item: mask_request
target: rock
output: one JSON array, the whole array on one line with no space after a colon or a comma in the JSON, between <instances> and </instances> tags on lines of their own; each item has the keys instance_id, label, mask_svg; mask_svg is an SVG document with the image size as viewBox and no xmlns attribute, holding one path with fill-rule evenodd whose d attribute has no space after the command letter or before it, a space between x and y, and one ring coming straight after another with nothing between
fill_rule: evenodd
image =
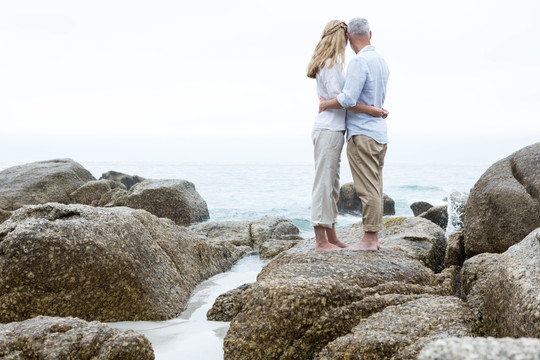
<instances>
[{"instance_id":1,"label":"rock","mask_svg":"<svg viewBox=\"0 0 540 360\"><path fill-rule=\"evenodd\" d=\"M226 242L231 243L236 246L248 246L255 250L261 250L263 247L265 252L271 253L280 250L285 250L296 244L296 240L302 239L299 235L299 230L290 220L279 217L273 217L250 221L210 221L190 226L188 229L203 237L209 242L213 242L217 243ZM277 241L282 242L277 245Z\"/></svg>"},{"instance_id":2,"label":"rock","mask_svg":"<svg viewBox=\"0 0 540 360\"><path fill-rule=\"evenodd\" d=\"M423 201L419 201L411 204L410 207L413 212L414 216L417 216L425 212L433 207L431 204Z\"/></svg>"},{"instance_id":3,"label":"rock","mask_svg":"<svg viewBox=\"0 0 540 360\"><path fill-rule=\"evenodd\" d=\"M213 321L225 321L229 322L237 315L241 308L241 299L245 292L252 284L244 284L237 288L220 295L217 297L211 309L207 313L207 319Z\"/></svg>"},{"instance_id":4,"label":"rock","mask_svg":"<svg viewBox=\"0 0 540 360\"><path fill-rule=\"evenodd\" d=\"M472 335L469 329L468 322L470 315L468 307L465 303L454 297L427 296L401 305L388 307L380 312L362 320L350 333L331 342L319 354L318 359L324 360L335 359L415 359L422 348L433 339L450 336L463 336Z\"/></svg>"},{"instance_id":5,"label":"rock","mask_svg":"<svg viewBox=\"0 0 540 360\"><path fill-rule=\"evenodd\" d=\"M120 202L127 197L128 192L124 189L119 187L112 189L102 195L100 199L97 204L97 206L102 207L111 207L115 206Z\"/></svg>"},{"instance_id":6,"label":"rock","mask_svg":"<svg viewBox=\"0 0 540 360\"><path fill-rule=\"evenodd\" d=\"M119 199L114 203L118 206L127 206L136 209L143 209L159 217L169 218L179 225L186 226L209 219L209 214L207 205L205 201L196 190L194 184L188 181L172 179L152 180L148 179L133 186L125 198Z\"/></svg>"},{"instance_id":7,"label":"rock","mask_svg":"<svg viewBox=\"0 0 540 360\"><path fill-rule=\"evenodd\" d=\"M257 281L246 290L241 298L240 310L231 322L230 328L224 341L224 359L306 359L313 358L326 344L348 333L364 318L389 306L408 302L423 294L441 294L448 290L433 286L436 277L431 270L405 252L382 247L378 252L349 252L345 251L320 253L313 251L313 240L305 240L286 252L282 253L265 266L258 276ZM341 235L341 240L349 242L353 239Z\"/></svg>"},{"instance_id":8,"label":"rock","mask_svg":"<svg viewBox=\"0 0 540 360\"><path fill-rule=\"evenodd\" d=\"M229 269L244 252L233 246L208 244L199 237L169 220L157 218L145 211L123 207L99 208L83 205L66 205L55 203L24 207L14 212L10 219L0 224L0 322L19 321L39 315L78 317L87 320L112 321L164 320L178 316L184 308L192 291L199 282L213 275Z\"/></svg>"},{"instance_id":9,"label":"rock","mask_svg":"<svg viewBox=\"0 0 540 360\"><path fill-rule=\"evenodd\" d=\"M384 228L379 234L381 248L404 251L412 257L421 261L428 267L436 272L440 272L444 267L444 258L446 245L446 241L444 231L433 223L423 218L390 218L383 221ZM361 229L360 225L357 229Z\"/></svg>"},{"instance_id":10,"label":"rock","mask_svg":"<svg viewBox=\"0 0 540 360\"><path fill-rule=\"evenodd\" d=\"M0 209L11 211L15 210L25 205L40 204L50 202L71 203L73 199L68 195L87 182L95 179L90 172L89 172L76 162L70 159L57 159L59 160L42 161L11 167L0 172Z\"/></svg>"},{"instance_id":11,"label":"rock","mask_svg":"<svg viewBox=\"0 0 540 360\"><path fill-rule=\"evenodd\" d=\"M108 171L110 172L103 173L100 179L113 180L121 183L125 185L126 189L129 190L136 184L141 182L145 180L146 179L137 175L130 175L119 172L113 171Z\"/></svg>"},{"instance_id":12,"label":"rock","mask_svg":"<svg viewBox=\"0 0 540 360\"><path fill-rule=\"evenodd\" d=\"M261 259L271 259L278 255L282 252L287 250L298 244L299 240L270 240L263 242L260 246L260 255Z\"/></svg>"},{"instance_id":13,"label":"rock","mask_svg":"<svg viewBox=\"0 0 540 360\"><path fill-rule=\"evenodd\" d=\"M431 221L439 226L443 229L447 229L448 220L448 216L447 207L448 206L445 205L441 206L433 207L418 216L426 219Z\"/></svg>"},{"instance_id":14,"label":"rock","mask_svg":"<svg viewBox=\"0 0 540 360\"><path fill-rule=\"evenodd\" d=\"M361 214L362 209L362 205L360 200L356 193L353 182L350 182L343 185L340 189L339 197L337 205L339 213L348 214L346 213L357 215ZM383 215L395 215L395 204L394 200L387 195L383 193Z\"/></svg>"},{"instance_id":15,"label":"rock","mask_svg":"<svg viewBox=\"0 0 540 360\"><path fill-rule=\"evenodd\" d=\"M502 254L480 254L466 261L462 271L462 280L464 292L467 296L469 304L478 315L481 321L480 334L499 337L540 337L540 228L534 231L518 244L514 245Z\"/></svg>"},{"instance_id":16,"label":"rock","mask_svg":"<svg viewBox=\"0 0 540 360\"><path fill-rule=\"evenodd\" d=\"M9 211L7 211L0 209L0 224L10 218L12 213Z\"/></svg>"},{"instance_id":17,"label":"rock","mask_svg":"<svg viewBox=\"0 0 540 360\"><path fill-rule=\"evenodd\" d=\"M425 346L419 355L418 360L506 360L510 359L521 360L540 360L540 339L528 338L512 339L514 338L502 338L455 337L442 338L429 343Z\"/></svg>"},{"instance_id":18,"label":"rock","mask_svg":"<svg viewBox=\"0 0 540 360\"><path fill-rule=\"evenodd\" d=\"M480 178L474 186L470 193L465 210L464 223L464 231L465 251L468 258L483 252L502 253L511 246L519 242L529 233L540 226L540 142L524 148L501 160L492 165Z\"/></svg>"},{"instance_id":19,"label":"rock","mask_svg":"<svg viewBox=\"0 0 540 360\"><path fill-rule=\"evenodd\" d=\"M5 359L79 359L83 360L100 359L120 359L147 360L154 359L154 353L151 344L146 337L131 330L118 330L98 322L87 322L79 319L38 316L32 319L20 322L14 322L6 324L0 324L0 358Z\"/></svg>"},{"instance_id":20,"label":"rock","mask_svg":"<svg viewBox=\"0 0 540 360\"><path fill-rule=\"evenodd\" d=\"M461 266L465 260L464 239L463 231L459 230L450 234L448 238L445 255L445 259L444 261L445 267L454 266Z\"/></svg>"},{"instance_id":21,"label":"rock","mask_svg":"<svg viewBox=\"0 0 540 360\"><path fill-rule=\"evenodd\" d=\"M72 201L76 203L81 204L97 206L100 202L103 195L109 192L113 189L120 188L118 189L126 190L126 188L123 184L116 181L110 180L94 180L86 183L70 194Z\"/></svg>"}]
</instances>

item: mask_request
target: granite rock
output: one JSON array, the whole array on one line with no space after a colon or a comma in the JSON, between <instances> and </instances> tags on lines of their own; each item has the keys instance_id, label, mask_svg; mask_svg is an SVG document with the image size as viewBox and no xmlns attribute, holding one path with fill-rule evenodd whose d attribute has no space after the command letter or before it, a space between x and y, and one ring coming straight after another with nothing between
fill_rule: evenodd
<instances>
[{"instance_id":1,"label":"granite rock","mask_svg":"<svg viewBox=\"0 0 540 360\"><path fill-rule=\"evenodd\" d=\"M387 307L381 311L364 319L348 334L338 338L328 344L319 354L318 359L324 360L337 359L368 359L373 360L396 359L416 359L419 353L425 345L434 339L451 336L466 336L471 334L469 323L471 317L469 309L465 303L455 297L425 296L402 304Z\"/></svg>"},{"instance_id":2,"label":"granite rock","mask_svg":"<svg viewBox=\"0 0 540 360\"><path fill-rule=\"evenodd\" d=\"M502 338L456 337L442 338L429 343L425 346L418 356L418 360L540 360L540 339L532 338Z\"/></svg>"},{"instance_id":3,"label":"granite rock","mask_svg":"<svg viewBox=\"0 0 540 360\"><path fill-rule=\"evenodd\" d=\"M109 192L113 189L120 188L118 189L126 190L126 188L123 184L116 181L110 180L94 180L86 183L70 194L71 199L74 203L97 206L100 202L103 195Z\"/></svg>"},{"instance_id":4,"label":"granite rock","mask_svg":"<svg viewBox=\"0 0 540 360\"><path fill-rule=\"evenodd\" d=\"M186 180L168 179L153 180L147 179L142 182L137 184L130 189L126 196L115 201L115 205L120 206L127 206L136 209L143 209L159 217L169 218L179 225L186 226L209 219L209 214L206 202L196 190L194 184Z\"/></svg>"},{"instance_id":5,"label":"granite rock","mask_svg":"<svg viewBox=\"0 0 540 360\"><path fill-rule=\"evenodd\" d=\"M121 183L125 186L128 191L136 184L141 182L146 179L137 175L130 175L115 171L112 170L105 173L103 173L100 179L113 180Z\"/></svg>"},{"instance_id":6,"label":"granite rock","mask_svg":"<svg viewBox=\"0 0 540 360\"><path fill-rule=\"evenodd\" d=\"M511 246L519 242L529 233L540 226L540 142L524 148L493 164L478 180L471 191L465 208L464 225L464 236L465 251L468 258L483 252L502 253Z\"/></svg>"},{"instance_id":7,"label":"granite rock","mask_svg":"<svg viewBox=\"0 0 540 360\"><path fill-rule=\"evenodd\" d=\"M43 205L27 206L15 211L10 219L0 224L0 322L21 321L38 315L59 316L73 316L88 320L110 321L161 320L173 318L182 312L192 291L199 282L213 275L229 269L244 253L239 248L225 244L209 244L191 232L167 219L160 219L143 210L136 210L124 207L100 208L83 205L66 205L55 203L48 203Z\"/></svg>"},{"instance_id":8,"label":"granite rock","mask_svg":"<svg viewBox=\"0 0 540 360\"><path fill-rule=\"evenodd\" d=\"M464 239L463 230L459 230L452 233L448 236L444 263L446 267L455 265L457 266L461 266L465 260Z\"/></svg>"},{"instance_id":9,"label":"granite rock","mask_svg":"<svg viewBox=\"0 0 540 360\"><path fill-rule=\"evenodd\" d=\"M448 224L448 216L447 205L433 207L422 213L417 216L421 217L431 221L439 226L445 230Z\"/></svg>"},{"instance_id":10,"label":"granite rock","mask_svg":"<svg viewBox=\"0 0 540 360\"><path fill-rule=\"evenodd\" d=\"M362 206L361 201L357 195L352 181L341 186L337 205L339 213L346 214L352 214L357 215L361 214L362 210ZM395 215L395 201L387 195L383 193L383 215Z\"/></svg>"},{"instance_id":11,"label":"granite rock","mask_svg":"<svg viewBox=\"0 0 540 360\"><path fill-rule=\"evenodd\" d=\"M98 322L88 322L74 318L64 318L39 316L25 321L0 324L0 358L5 359L78 359L82 360L107 359L154 360L154 354L151 343L142 335L130 330L118 330Z\"/></svg>"},{"instance_id":12,"label":"granite rock","mask_svg":"<svg viewBox=\"0 0 540 360\"><path fill-rule=\"evenodd\" d=\"M413 212L413 215L416 216L420 215L420 214L425 212L433 207L433 205L429 203L422 201L418 201L411 204L410 207Z\"/></svg>"},{"instance_id":13,"label":"granite rock","mask_svg":"<svg viewBox=\"0 0 540 360\"><path fill-rule=\"evenodd\" d=\"M71 193L89 181L95 180L91 173L78 163L70 159L56 159L58 160L42 161L16 166L6 169L0 172L0 209L11 211L15 210L25 205L43 204L49 202L58 202L68 204L74 201L70 196Z\"/></svg>"}]
</instances>

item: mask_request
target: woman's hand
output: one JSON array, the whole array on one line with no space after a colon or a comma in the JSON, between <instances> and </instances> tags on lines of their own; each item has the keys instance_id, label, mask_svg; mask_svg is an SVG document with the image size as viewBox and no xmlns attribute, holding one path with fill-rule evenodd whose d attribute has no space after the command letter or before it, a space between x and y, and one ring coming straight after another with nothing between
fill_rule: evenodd
<instances>
[{"instance_id":1,"label":"woman's hand","mask_svg":"<svg viewBox=\"0 0 540 360\"><path fill-rule=\"evenodd\" d=\"M320 98L319 109L319 113L321 113L321 112L326 110L327 109L326 104L326 100L325 98L321 96Z\"/></svg>"}]
</instances>

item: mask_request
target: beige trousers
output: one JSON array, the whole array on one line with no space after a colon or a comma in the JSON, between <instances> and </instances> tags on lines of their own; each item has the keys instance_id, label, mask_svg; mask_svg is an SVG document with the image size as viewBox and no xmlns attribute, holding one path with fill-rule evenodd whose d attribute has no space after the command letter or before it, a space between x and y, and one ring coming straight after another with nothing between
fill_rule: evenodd
<instances>
[{"instance_id":1,"label":"beige trousers","mask_svg":"<svg viewBox=\"0 0 540 360\"><path fill-rule=\"evenodd\" d=\"M332 224L336 223L338 214L337 203L339 195L340 185L339 181L340 175L340 166L341 154L344 143L344 133L341 131L323 130L313 130L312 137L314 147L315 175L312 192L311 226L322 226L328 228L332 228Z\"/></svg>"},{"instance_id":2,"label":"beige trousers","mask_svg":"<svg viewBox=\"0 0 540 360\"><path fill-rule=\"evenodd\" d=\"M383 172L384 160L387 149L387 145L378 143L369 136L361 135L354 135L347 144L347 154L356 192L362 203L362 219L364 231L375 232L382 230L383 205Z\"/></svg>"}]
</instances>

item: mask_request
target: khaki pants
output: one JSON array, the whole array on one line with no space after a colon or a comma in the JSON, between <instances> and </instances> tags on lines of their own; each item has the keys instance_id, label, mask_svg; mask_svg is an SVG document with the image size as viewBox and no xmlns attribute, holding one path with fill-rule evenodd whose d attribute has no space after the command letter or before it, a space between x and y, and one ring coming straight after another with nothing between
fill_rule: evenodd
<instances>
[{"instance_id":1,"label":"khaki pants","mask_svg":"<svg viewBox=\"0 0 540 360\"><path fill-rule=\"evenodd\" d=\"M347 154L356 192L362 203L362 219L364 231L375 232L382 230L383 205L383 170L384 160L387 149L387 145L380 144L368 136L362 135L354 135L347 144Z\"/></svg>"},{"instance_id":2,"label":"khaki pants","mask_svg":"<svg viewBox=\"0 0 540 360\"><path fill-rule=\"evenodd\" d=\"M311 226L322 226L330 229L336 221L338 214L337 203L339 195L340 185L339 181L340 177L340 166L341 154L344 143L344 133L341 131L323 130L314 130L312 136L314 147L315 175L312 193Z\"/></svg>"}]
</instances>

